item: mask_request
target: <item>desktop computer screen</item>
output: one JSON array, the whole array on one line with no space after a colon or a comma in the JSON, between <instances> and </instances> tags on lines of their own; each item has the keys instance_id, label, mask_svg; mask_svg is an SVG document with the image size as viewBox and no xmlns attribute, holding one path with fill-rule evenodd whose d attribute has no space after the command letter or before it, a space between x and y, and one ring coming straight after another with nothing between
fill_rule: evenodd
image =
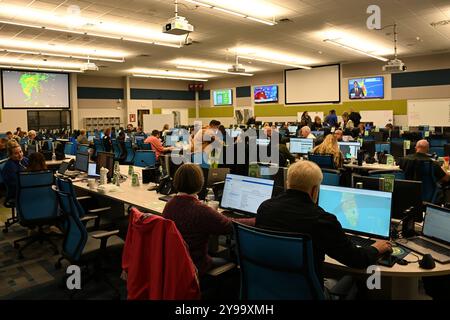
<instances>
[{"instance_id":1,"label":"desktop computer screen","mask_svg":"<svg viewBox=\"0 0 450 320\"><path fill-rule=\"evenodd\" d=\"M88 177L95 177L95 178L99 177L99 174L96 173L97 164L95 163L89 163L88 170Z\"/></svg>"},{"instance_id":2,"label":"desktop computer screen","mask_svg":"<svg viewBox=\"0 0 450 320\"><path fill-rule=\"evenodd\" d=\"M77 152L76 157L75 166L75 170L77 170L83 172L88 172L89 158L89 153L85 152Z\"/></svg>"},{"instance_id":3,"label":"desktop computer screen","mask_svg":"<svg viewBox=\"0 0 450 320\"><path fill-rule=\"evenodd\" d=\"M290 134L296 134L298 127L299 126L288 126L288 131L289 129Z\"/></svg>"},{"instance_id":4,"label":"desktop computer screen","mask_svg":"<svg viewBox=\"0 0 450 320\"><path fill-rule=\"evenodd\" d=\"M226 209L235 210L240 212L256 214L257 210L262 202L271 198L273 190L274 181L265 179L242 176L232 174L228 174L225 179L225 182L223 194L221 202L221 207Z\"/></svg>"},{"instance_id":5,"label":"desktop computer screen","mask_svg":"<svg viewBox=\"0 0 450 320\"><path fill-rule=\"evenodd\" d=\"M319 206L328 212L334 214L344 229L351 233L363 235L372 236L379 238L388 239L390 234L391 210L392 194L388 192L375 191L369 190L320 185Z\"/></svg>"},{"instance_id":6,"label":"desktop computer screen","mask_svg":"<svg viewBox=\"0 0 450 320\"><path fill-rule=\"evenodd\" d=\"M291 138L290 141L290 152L294 154L308 154L308 152L312 151L313 147L314 147L314 143L313 139L295 138Z\"/></svg>"},{"instance_id":7,"label":"desktop computer screen","mask_svg":"<svg viewBox=\"0 0 450 320\"><path fill-rule=\"evenodd\" d=\"M425 219L423 230L423 234L428 237L434 238L445 241L450 243L450 214L448 209L436 207L437 206L427 206L426 210Z\"/></svg>"},{"instance_id":8,"label":"desktop computer screen","mask_svg":"<svg viewBox=\"0 0 450 320\"><path fill-rule=\"evenodd\" d=\"M344 156L345 159L357 158L357 155L360 148L361 147L359 142L338 142L338 143L340 150Z\"/></svg>"}]
</instances>

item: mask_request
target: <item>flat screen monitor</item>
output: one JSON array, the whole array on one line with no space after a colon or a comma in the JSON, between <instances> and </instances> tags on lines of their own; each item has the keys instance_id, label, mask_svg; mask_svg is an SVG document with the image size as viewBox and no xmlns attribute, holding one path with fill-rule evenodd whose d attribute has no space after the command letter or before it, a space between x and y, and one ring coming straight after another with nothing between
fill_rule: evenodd
<instances>
[{"instance_id":1,"label":"flat screen monitor","mask_svg":"<svg viewBox=\"0 0 450 320\"><path fill-rule=\"evenodd\" d=\"M312 151L312 150L314 146L314 140L312 139L298 138L292 138L291 137L289 146L290 148L290 152L294 154L308 154L308 152Z\"/></svg>"},{"instance_id":2,"label":"flat screen monitor","mask_svg":"<svg viewBox=\"0 0 450 320\"><path fill-rule=\"evenodd\" d=\"M89 153L85 152L77 152L76 157L75 166L75 170L77 170L83 172L88 172L89 158Z\"/></svg>"},{"instance_id":3,"label":"flat screen monitor","mask_svg":"<svg viewBox=\"0 0 450 320\"><path fill-rule=\"evenodd\" d=\"M384 76L378 76L376 77L359 78L353 79L349 79L348 85L349 91L349 99L384 99Z\"/></svg>"},{"instance_id":4,"label":"flat screen monitor","mask_svg":"<svg viewBox=\"0 0 450 320\"><path fill-rule=\"evenodd\" d=\"M274 181L272 180L236 175L232 174L228 174L225 179L225 182L223 194L221 202L221 207L225 209L232 210L243 213L256 214L261 203L271 198L273 190Z\"/></svg>"},{"instance_id":5,"label":"flat screen monitor","mask_svg":"<svg viewBox=\"0 0 450 320\"><path fill-rule=\"evenodd\" d=\"M66 109L70 107L69 102L69 73L59 73L32 71L6 70L2 70L2 86L3 108L22 109Z\"/></svg>"},{"instance_id":6,"label":"flat screen monitor","mask_svg":"<svg viewBox=\"0 0 450 320\"><path fill-rule=\"evenodd\" d=\"M112 177L114 172L114 153L106 152L98 152L97 155L97 160L96 173L100 175L100 169L103 167L109 170L108 171L107 177L109 181Z\"/></svg>"},{"instance_id":7,"label":"flat screen monitor","mask_svg":"<svg viewBox=\"0 0 450 320\"><path fill-rule=\"evenodd\" d=\"M298 126L288 126L289 133L292 134L296 134L297 130L298 130Z\"/></svg>"},{"instance_id":8,"label":"flat screen monitor","mask_svg":"<svg viewBox=\"0 0 450 320\"><path fill-rule=\"evenodd\" d=\"M389 239L390 233L392 194L389 192L376 191L324 185L320 185L319 206L328 212L334 214L344 229L348 232L356 234L385 239Z\"/></svg>"},{"instance_id":9,"label":"flat screen monitor","mask_svg":"<svg viewBox=\"0 0 450 320\"><path fill-rule=\"evenodd\" d=\"M96 171L97 165L96 163L89 163L88 170L88 177L92 177L97 178L100 176Z\"/></svg>"},{"instance_id":10,"label":"flat screen monitor","mask_svg":"<svg viewBox=\"0 0 450 320\"><path fill-rule=\"evenodd\" d=\"M233 103L232 99L233 99L232 89L224 89L222 90L214 90L213 93L213 102L214 106L232 105Z\"/></svg>"},{"instance_id":11,"label":"flat screen monitor","mask_svg":"<svg viewBox=\"0 0 450 320\"><path fill-rule=\"evenodd\" d=\"M278 100L278 86L276 85L269 85L267 86L260 86L254 87L254 100L255 104L277 102Z\"/></svg>"},{"instance_id":12,"label":"flat screen monitor","mask_svg":"<svg viewBox=\"0 0 450 320\"><path fill-rule=\"evenodd\" d=\"M356 159L357 157L358 152L361 146L359 142L338 142L338 143L340 150L344 156L345 159L349 159L353 158Z\"/></svg>"},{"instance_id":13,"label":"flat screen monitor","mask_svg":"<svg viewBox=\"0 0 450 320\"><path fill-rule=\"evenodd\" d=\"M427 205L423 229L423 234L428 237L450 244L450 213L448 209L435 206Z\"/></svg>"}]
</instances>

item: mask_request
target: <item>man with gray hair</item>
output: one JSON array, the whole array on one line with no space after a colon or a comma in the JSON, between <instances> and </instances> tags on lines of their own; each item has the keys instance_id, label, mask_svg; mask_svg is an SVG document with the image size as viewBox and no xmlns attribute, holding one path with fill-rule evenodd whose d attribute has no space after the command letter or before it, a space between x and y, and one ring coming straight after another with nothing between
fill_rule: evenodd
<instances>
[{"instance_id":1,"label":"man with gray hair","mask_svg":"<svg viewBox=\"0 0 450 320\"><path fill-rule=\"evenodd\" d=\"M325 254L338 261L352 268L364 268L374 264L381 255L392 251L391 244L387 241L377 241L369 247L356 247L345 234L335 215L326 212L317 205L319 190L323 177L321 169L314 163L309 161L299 161L289 167L287 178L287 191L276 197L263 202L258 209L255 223L256 227L281 231L308 234L312 237L314 256L314 261L319 279L323 282L322 265L325 259Z\"/></svg>"},{"instance_id":2,"label":"man with gray hair","mask_svg":"<svg viewBox=\"0 0 450 320\"><path fill-rule=\"evenodd\" d=\"M306 126L303 126L300 130L300 138L306 138L313 139L317 138L311 133L311 131L310 127Z\"/></svg>"}]
</instances>

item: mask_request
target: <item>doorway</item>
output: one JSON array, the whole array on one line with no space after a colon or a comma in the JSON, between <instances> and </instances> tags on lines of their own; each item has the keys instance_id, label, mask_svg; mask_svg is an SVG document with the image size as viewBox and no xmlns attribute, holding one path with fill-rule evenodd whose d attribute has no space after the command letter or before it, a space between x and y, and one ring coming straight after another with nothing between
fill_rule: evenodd
<instances>
[{"instance_id":1,"label":"doorway","mask_svg":"<svg viewBox=\"0 0 450 320\"><path fill-rule=\"evenodd\" d=\"M146 114L150 114L150 110L148 109L139 109L138 111L137 109L138 117L138 125L139 127L143 127L143 116Z\"/></svg>"}]
</instances>

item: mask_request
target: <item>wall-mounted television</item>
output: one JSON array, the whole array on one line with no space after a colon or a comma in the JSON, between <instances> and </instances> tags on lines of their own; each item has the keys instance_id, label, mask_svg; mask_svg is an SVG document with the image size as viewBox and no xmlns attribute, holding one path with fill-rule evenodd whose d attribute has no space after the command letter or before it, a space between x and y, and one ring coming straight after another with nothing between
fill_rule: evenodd
<instances>
[{"instance_id":1,"label":"wall-mounted television","mask_svg":"<svg viewBox=\"0 0 450 320\"><path fill-rule=\"evenodd\" d=\"M9 70L5 69L1 71L2 81L2 92L3 108L13 108L35 109L33 108L45 109L58 108L56 109L69 108L69 73L60 73L33 71Z\"/></svg>"},{"instance_id":2,"label":"wall-mounted television","mask_svg":"<svg viewBox=\"0 0 450 320\"><path fill-rule=\"evenodd\" d=\"M349 99L384 99L384 76L377 76L375 77L370 77L350 79L348 84L349 92Z\"/></svg>"},{"instance_id":3,"label":"wall-mounted television","mask_svg":"<svg viewBox=\"0 0 450 320\"><path fill-rule=\"evenodd\" d=\"M213 90L213 102L214 106L233 105L233 100L232 102L233 97L232 90L230 89L224 89L220 90Z\"/></svg>"},{"instance_id":4,"label":"wall-mounted television","mask_svg":"<svg viewBox=\"0 0 450 320\"><path fill-rule=\"evenodd\" d=\"M254 99L255 104L261 103L265 103L278 102L278 86L276 85L269 85L265 86L260 86L254 87L253 93Z\"/></svg>"}]
</instances>

